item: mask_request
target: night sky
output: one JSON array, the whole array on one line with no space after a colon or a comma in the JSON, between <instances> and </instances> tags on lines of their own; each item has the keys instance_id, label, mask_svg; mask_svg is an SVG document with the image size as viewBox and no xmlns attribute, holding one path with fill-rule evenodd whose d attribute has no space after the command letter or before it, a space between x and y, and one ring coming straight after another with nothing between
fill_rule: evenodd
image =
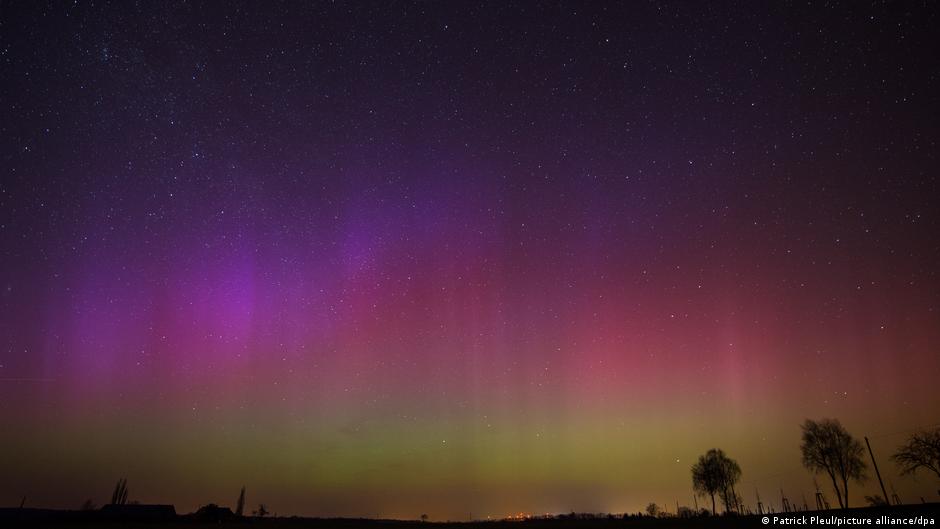
<instances>
[{"instance_id":1,"label":"night sky","mask_svg":"<svg viewBox=\"0 0 940 529\"><path fill-rule=\"evenodd\" d=\"M689 469L699 454L718 446L741 463L744 500L755 505L754 489L779 509L780 487L795 503L813 502L812 476L800 465L800 423L807 418L838 417L855 436L869 435L883 474L905 502L937 497L935 479L900 477L888 457L909 431L940 423L940 220L937 160L940 114L936 3L850 3L840 6L753 2L603 3L251 3L3 2L0 17L0 504L76 508L88 497L105 504L118 477L127 476L132 501L173 504L183 513L209 502L232 505L245 484L251 509L261 502L280 514L459 519L523 512L638 511L648 503L693 505ZM878 488L872 480L849 491L854 505Z\"/></svg>"}]
</instances>

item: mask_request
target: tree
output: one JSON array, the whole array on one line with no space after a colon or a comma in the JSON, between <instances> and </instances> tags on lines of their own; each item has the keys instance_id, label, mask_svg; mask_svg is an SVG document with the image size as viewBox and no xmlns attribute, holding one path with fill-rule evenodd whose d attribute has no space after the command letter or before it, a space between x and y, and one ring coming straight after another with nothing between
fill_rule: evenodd
<instances>
[{"instance_id":1,"label":"tree","mask_svg":"<svg viewBox=\"0 0 940 529\"><path fill-rule=\"evenodd\" d=\"M253 514L254 514L259 517L263 517L270 513L269 512L265 504L261 503L258 508Z\"/></svg>"},{"instance_id":2,"label":"tree","mask_svg":"<svg viewBox=\"0 0 940 529\"><path fill-rule=\"evenodd\" d=\"M825 472L831 479L840 507L848 509L848 482L852 480L860 482L866 479L866 465L863 459L863 448L860 442L850 435L837 419L823 419L817 422L807 419L802 426L802 441L801 448L803 465L814 473Z\"/></svg>"},{"instance_id":3,"label":"tree","mask_svg":"<svg viewBox=\"0 0 940 529\"><path fill-rule=\"evenodd\" d=\"M421 513L420 518L422 522L427 522L428 518L428 515L426 514L422 514Z\"/></svg>"},{"instance_id":4,"label":"tree","mask_svg":"<svg viewBox=\"0 0 940 529\"><path fill-rule=\"evenodd\" d=\"M918 469L922 468L932 471L940 478L940 427L932 431L924 431L913 434L907 440L905 444L901 445L891 458L901 469L901 474L914 474Z\"/></svg>"},{"instance_id":5,"label":"tree","mask_svg":"<svg viewBox=\"0 0 940 529\"><path fill-rule=\"evenodd\" d=\"M246 490L244 486L241 489L240 494L237 501L235 515L238 516L243 516L245 501L245 494Z\"/></svg>"},{"instance_id":6,"label":"tree","mask_svg":"<svg viewBox=\"0 0 940 529\"><path fill-rule=\"evenodd\" d=\"M725 508L725 512L739 512L739 505L740 507L739 497L734 488L734 484L740 481L741 473L740 467L736 461L730 458L725 457L719 460L722 467L722 474L724 478L726 486L720 491L720 496Z\"/></svg>"},{"instance_id":7,"label":"tree","mask_svg":"<svg viewBox=\"0 0 940 529\"><path fill-rule=\"evenodd\" d=\"M660 510L659 506L655 503L650 503L646 508L646 512L649 516L654 517L658 516L660 512Z\"/></svg>"},{"instance_id":8,"label":"tree","mask_svg":"<svg viewBox=\"0 0 940 529\"><path fill-rule=\"evenodd\" d=\"M741 478L741 470L736 461L727 457L721 449L711 449L704 455L700 456L697 462L691 469L692 474L693 488L700 495L710 497L712 502L712 515L716 514L716 505L715 498L716 494L720 495L725 505L726 512L736 508L737 496L734 490L734 484Z\"/></svg>"}]
</instances>

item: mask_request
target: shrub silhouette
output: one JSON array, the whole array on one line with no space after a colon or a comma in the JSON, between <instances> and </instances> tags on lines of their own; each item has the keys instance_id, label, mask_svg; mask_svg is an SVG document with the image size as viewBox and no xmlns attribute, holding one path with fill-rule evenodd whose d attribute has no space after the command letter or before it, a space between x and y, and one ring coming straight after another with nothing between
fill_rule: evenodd
<instances>
[{"instance_id":1,"label":"shrub silhouette","mask_svg":"<svg viewBox=\"0 0 940 529\"><path fill-rule=\"evenodd\" d=\"M871 507L876 507L887 506L888 504L882 496L877 494L873 496L867 495L866 494L865 499L867 503Z\"/></svg>"},{"instance_id":2,"label":"shrub silhouette","mask_svg":"<svg viewBox=\"0 0 940 529\"><path fill-rule=\"evenodd\" d=\"M246 490L244 486L241 489L240 494L237 501L235 513L236 516L243 516L245 501L245 496Z\"/></svg>"},{"instance_id":3,"label":"shrub silhouette","mask_svg":"<svg viewBox=\"0 0 940 529\"><path fill-rule=\"evenodd\" d=\"M112 492L111 504L116 505L123 505L127 503L128 492L127 485L127 478L120 478L116 484L113 493Z\"/></svg>"}]
</instances>

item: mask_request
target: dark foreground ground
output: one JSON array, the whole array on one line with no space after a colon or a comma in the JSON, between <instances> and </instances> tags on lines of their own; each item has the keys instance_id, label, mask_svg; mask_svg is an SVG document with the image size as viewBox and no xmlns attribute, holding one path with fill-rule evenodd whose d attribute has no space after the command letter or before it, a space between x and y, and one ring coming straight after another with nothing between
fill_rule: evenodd
<instances>
[{"instance_id":1,"label":"dark foreground ground","mask_svg":"<svg viewBox=\"0 0 940 529\"><path fill-rule=\"evenodd\" d=\"M437 522L357 519L327 519L294 517L260 518L247 517L233 520L200 519L191 515L180 515L148 520L109 516L97 511L69 511L37 509L0 508L0 527L139 528L171 527L268 528L359 529L604 529L646 527L659 529L680 528L742 528L796 526L852 527L865 526L888 527L937 527L940 523L940 503L808 512L767 514L766 524L763 515L680 518L674 517L657 518L645 517L574 519L570 518L536 519L521 521Z\"/></svg>"}]
</instances>

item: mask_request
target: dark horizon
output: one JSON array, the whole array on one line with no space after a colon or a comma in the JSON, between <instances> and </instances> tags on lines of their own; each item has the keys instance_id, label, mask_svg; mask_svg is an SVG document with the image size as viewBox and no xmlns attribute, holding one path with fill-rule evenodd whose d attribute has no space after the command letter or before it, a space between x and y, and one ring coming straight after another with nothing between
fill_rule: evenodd
<instances>
[{"instance_id":1,"label":"dark horizon","mask_svg":"<svg viewBox=\"0 0 940 529\"><path fill-rule=\"evenodd\" d=\"M909 522L913 525L930 525L929 518L940 513L940 501L923 501L919 502L910 503L870 504L864 506L840 507L791 503L782 504L780 510L769 504L761 503L758 510L746 509L737 512L725 511L714 514L706 508L698 509L682 506L676 511L670 511L664 506L652 503L640 512L608 513L583 512L530 514L518 513L500 517L471 517L464 519L433 520L426 513L412 518L328 517L308 517L268 511L266 505L259 505L258 509L241 512L229 506L209 503L192 512L177 512L174 505L131 502L124 504L107 503L101 506L86 504L79 509L55 509L23 506L15 507L0 507L0 521L45 522L66 524L104 522L166 522L238 523L250 520L256 521L289 520L314 523L332 522L351 527L364 527L374 523L406 525L421 523L492 526L506 523L555 524L571 527L597 523L654 524L667 527L683 521L696 525L742 526L769 517L774 519L773 525L779 525L777 518L868 518L873 520L884 517L905 518L927 517L927 522Z\"/></svg>"},{"instance_id":2,"label":"dark horizon","mask_svg":"<svg viewBox=\"0 0 940 529\"><path fill-rule=\"evenodd\" d=\"M3 1L0 8L0 425L0 504L77 508L88 498L104 503L117 479L127 477L131 499L191 511L208 502L231 506L241 487L281 514L445 519L527 512L638 512L649 504L693 506L691 468L709 449L720 448L740 466L738 490L746 502L813 493L812 473L800 462L803 421L837 418L857 441L869 437L888 495L893 487L905 503L937 498L938 482L927 472L905 477L890 459L909 435L940 424L940 254L937 167L937 5L930 3L824 5L729 3L208 3L112 4ZM870 467L867 481L849 484L851 506L883 492Z\"/></svg>"}]
</instances>

